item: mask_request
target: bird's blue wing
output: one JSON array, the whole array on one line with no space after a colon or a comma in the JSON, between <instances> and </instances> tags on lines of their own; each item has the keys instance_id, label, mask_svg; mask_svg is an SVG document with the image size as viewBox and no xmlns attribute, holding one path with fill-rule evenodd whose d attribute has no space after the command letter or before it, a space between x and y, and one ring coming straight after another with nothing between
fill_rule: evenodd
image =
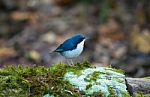
<instances>
[{"instance_id":1,"label":"bird's blue wing","mask_svg":"<svg viewBox=\"0 0 150 97\"><path fill-rule=\"evenodd\" d=\"M73 43L71 40L67 40L63 42L55 51L56 52L61 52L74 49L75 47L76 49L76 45L74 44Z\"/></svg>"},{"instance_id":2,"label":"bird's blue wing","mask_svg":"<svg viewBox=\"0 0 150 97\"><path fill-rule=\"evenodd\" d=\"M78 43L80 43L85 37L82 35L78 34L74 36L63 42L55 51L56 52L61 52L69 50L72 50L76 48Z\"/></svg>"}]
</instances>

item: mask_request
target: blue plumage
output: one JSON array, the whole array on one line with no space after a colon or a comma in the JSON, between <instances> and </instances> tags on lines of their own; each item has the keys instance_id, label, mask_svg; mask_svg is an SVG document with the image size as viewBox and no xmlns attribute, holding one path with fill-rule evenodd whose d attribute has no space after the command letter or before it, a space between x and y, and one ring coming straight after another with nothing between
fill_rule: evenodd
<instances>
[{"instance_id":1,"label":"blue plumage","mask_svg":"<svg viewBox=\"0 0 150 97\"><path fill-rule=\"evenodd\" d=\"M72 58L77 57L82 53L84 45L85 40L86 40L84 36L80 34L78 34L66 40L61 44L59 45L61 46L57 46L59 47L55 50L54 51L54 52L58 52L59 53L63 56L67 58Z\"/></svg>"},{"instance_id":2,"label":"blue plumage","mask_svg":"<svg viewBox=\"0 0 150 97\"><path fill-rule=\"evenodd\" d=\"M77 43L78 44L86 38L82 35L80 34L78 34L66 40L55 50L53 51L56 52L62 52L75 49L77 47Z\"/></svg>"}]
</instances>

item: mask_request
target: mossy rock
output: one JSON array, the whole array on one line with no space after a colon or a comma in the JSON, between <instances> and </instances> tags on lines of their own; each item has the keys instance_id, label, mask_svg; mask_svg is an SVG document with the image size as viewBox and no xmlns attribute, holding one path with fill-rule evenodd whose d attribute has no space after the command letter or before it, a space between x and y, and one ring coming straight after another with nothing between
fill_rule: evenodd
<instances>
[{"instance_id":1,"label":"mossy rock","mask_svg":"<svg viewBox=\"0 0 150 97\"><path fill-rule=\"evenodd\" d=\"M125 77L121 71L115 69L103 67L94 67L88 62L86 61L82 63L77 63L72 66L65 64L59 63L61 64L56 64L49 68L42 66L34 66L30 67L28 66L24 66L24 67L20 65L16 66L11 66L5 67L0 69L0 97L82 97L98 97L130 97L130 96L127 90L126 91Z\"/></svg>"}]
</instances>

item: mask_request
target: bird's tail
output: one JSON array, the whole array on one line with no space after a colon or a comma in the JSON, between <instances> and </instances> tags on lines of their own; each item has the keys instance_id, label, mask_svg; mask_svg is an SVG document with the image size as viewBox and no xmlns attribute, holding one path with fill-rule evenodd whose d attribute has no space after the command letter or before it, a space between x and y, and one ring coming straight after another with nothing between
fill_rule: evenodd
<instances>
[{"instance_id":1,"label":"bird's tail","mask_svg":"<svg viewBox=\"0 0 150 97\"><path fill-rule=\"evenodd\" d=\"M52 51L50 51L49 54L52 54L58 51L54 50Z\"/></svg>"},{"instance_id":2,"label":"bird's tail","mask_svg":"<svg viewBox=\"0 0 150 97\"><path fill-rule=\"evenodd\" d=\"M55 53L53 51L51 52L48 53L50 54Z\"/></svg>"},{"instance_id":3,"label":"bird's tail","mask_svg":"<svg viewBox=\"0 0 150 97\"><path fill-rule=\"evenodd\" d=\"M50 51L49 54L52 54L56 51Z\"/></svg>"}]
</instances>

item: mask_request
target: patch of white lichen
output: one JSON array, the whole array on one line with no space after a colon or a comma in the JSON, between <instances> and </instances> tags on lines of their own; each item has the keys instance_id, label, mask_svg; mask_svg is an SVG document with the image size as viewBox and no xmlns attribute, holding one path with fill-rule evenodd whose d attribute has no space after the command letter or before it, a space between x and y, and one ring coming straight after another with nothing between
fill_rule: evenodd
<instances>
[{"instance_id":1,"label":"patch of white lichen","mask_svg":"<svg viewBox=\"0 0 150 97\"><path fill-rule=\"evenodd\" d=\"M55 97L53 95L47 94L42 97Z\"/></svg>"},{"instance_id":2,"label":"patch of white lichen","mask_svg":"<svg viewBox=\"0 0 150 97\"><path fill-rule=\"evenodd\" d=\"M129 95L127 89L125 82L125 75L115 71L115 70L111 68L102 67L99 67L95 68L89 68L82 70L81 69L81 74L78 74L78 75L74 72L67 72L64 76L64 80L69 82L73 87L78 89L78 90L83 92L87 95L91 95L95 93L99 93L103 95L103 97L107 97L111 95L115 95L115 97L129 97L126 95Z\"/></svg>"}]
</instances>

